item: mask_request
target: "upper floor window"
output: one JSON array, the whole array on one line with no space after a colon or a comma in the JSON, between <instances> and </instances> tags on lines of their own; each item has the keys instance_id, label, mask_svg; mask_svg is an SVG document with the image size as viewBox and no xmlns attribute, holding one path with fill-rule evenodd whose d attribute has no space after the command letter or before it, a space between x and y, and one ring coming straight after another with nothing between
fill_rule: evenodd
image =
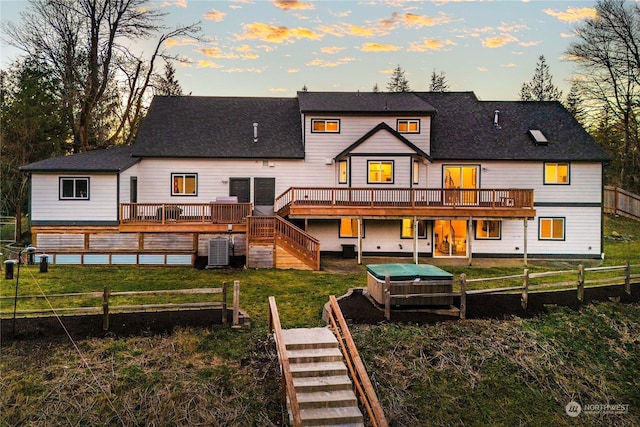
<instances>
[{"instance_id":1,"label":"upper floor window","mask_svg":"<svg viewBox=\"0 0 640 427\"><path fill-rule=\"evenodd\" d=\"M569 184L569 163L545 163L544 168L544 175L545 173L544 182L546 184Z\"/></svg>"},{"instance_id":2,"label":"upper floor window","mask_svg":"<svg viewBox=\"0 0 640 427\"><path fill-rule=\"evenodd\" d=\"M346 160L342 160L338 162L339 176L339 180L337 181L341 184L346 184L347 182L347 174L348 176L347 167L347 162Z\"/></svg>"},{"instance_id":3,"label":"upper floor window","mask_svg":"<svg viewBox=\"0 0 640 427\"><path fill-rule=\"evenodd\" d=\"M420 120L416 119L397 119L397 128L396 130L400 133L420 133Z\"/></svg>"},{"instance_id":4,"label":"upper floor window","mask_svg":"<svg viewBox=\"0 0 640 427\"><path fill-rule=\"evenodd\" d=\"M476 239L501 239L501 221L493 220L476 220L475 235Z\"/></svg>"},{"instance_id":5,"label":"upper floor window","mask_svg":"<svg viewBox=\"0 0 640 427\"><path fill-rule=\"evenodd\" d=\"M340 133L340 120L336 119L312 119L311 124L312 122L312 132L323 133Z\"/></svg>"},{"instance_id":6,"label":"upper floor window","mask_svg":"<svg viewBox=\"0 0 640 427\"><path fill-rule=\"evenodd\" d=\"M60 200L89 200L89 177L61 177L59 180L59 196Z\"/></svg>"},{"instance_id":7,"label":"upper floor window","mask_svg":"<svg viewBox=\"0 0 640 427\"><path fill-rule=\"evenodd\" d=\"M368 161L368 183L393 183L394 179L393 169L394 165L393 161Z\"/></svg>"},{"instance_id":8,"label":"upper floor window","mask_svg":"<svg viewBox=\"0 0 640 427\"><path fill-rule=\"evenodd\" d=\"M197 174L177 173L171 173L172 183L172 195L182 195L193 196L197 195Z\"/></svg>"},{"instance_id":9,"label":"upper floor window","mask_svg":"<svg viewBox=\"0 0 640 427\"><path fill-rule=\"evenodd\" d=\"M539 240L564 240L565 236L565 218L539 218Z\"/></svg>"}]
</instances>

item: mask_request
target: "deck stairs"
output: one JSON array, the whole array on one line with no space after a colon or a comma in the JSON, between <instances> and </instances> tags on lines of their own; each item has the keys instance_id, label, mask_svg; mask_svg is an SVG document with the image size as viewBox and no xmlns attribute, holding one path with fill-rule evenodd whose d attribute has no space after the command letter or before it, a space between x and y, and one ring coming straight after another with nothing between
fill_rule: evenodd
<instances>
[{"instance_id":1,"label":"deck stairs","mask_svg":"<svg viewBox=\"0 0 640 427\"><path fill-rule=\"evenodd\" d=\"M329 328L300 328L281 330L293 378L293 384L300 411L303 426L364 426L362 413L358 407L358 402L353 390L353 384L349 376L338 341Z\"/></svg>"}]
</instances>

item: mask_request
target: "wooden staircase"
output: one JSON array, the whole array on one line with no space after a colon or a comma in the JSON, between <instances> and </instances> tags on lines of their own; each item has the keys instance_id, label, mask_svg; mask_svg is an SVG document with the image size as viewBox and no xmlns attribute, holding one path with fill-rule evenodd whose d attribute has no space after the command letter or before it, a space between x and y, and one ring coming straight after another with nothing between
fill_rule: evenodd
<instances>
[{"instance_id":1,"label":"wooden staircase","mask_svg":"<svg viewBox=\"0 0 640 427\"><path fill-rule=\"evenodd\" d=\"M303 426L363 426L363 416L358 406L357 399L353 391L353 385L348 375L346 366L336 338L328 328L302 328L298 329L281 330L293 379L293 384Z\"/></svg>"}]
</instances>

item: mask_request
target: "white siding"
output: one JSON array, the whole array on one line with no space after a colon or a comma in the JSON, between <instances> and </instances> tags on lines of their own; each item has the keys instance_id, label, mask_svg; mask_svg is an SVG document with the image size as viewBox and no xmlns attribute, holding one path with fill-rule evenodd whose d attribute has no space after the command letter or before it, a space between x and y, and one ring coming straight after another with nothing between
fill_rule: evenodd
<instances>
[{"instance_id":1,"label":"white siding","mask_svg":"<svg viewBox=\"0 0 640 427\"><path fill-rule=\"evenodd\" d=\"M40 174L34 173L31 178L31 188L32 196L31 217L32 221L116 221L118 217L117 184L117 178L116 174L106 175L72 174ZM59 200L59 177L89 177L89 200Z\"/></svg>"}]
</instances>

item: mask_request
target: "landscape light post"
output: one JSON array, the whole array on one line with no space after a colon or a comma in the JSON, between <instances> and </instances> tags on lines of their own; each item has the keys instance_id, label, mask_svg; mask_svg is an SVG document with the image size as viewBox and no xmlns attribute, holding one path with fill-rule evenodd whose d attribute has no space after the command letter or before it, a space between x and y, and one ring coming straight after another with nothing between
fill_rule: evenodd
<instances>
[{"instance_id":1,"label":"landscape light post","mask_svg":"<svg viewBox=\"0 0 640 427\"><path fill-rule=\"evenodd\" d=\"M36 252L36 248L30 245L24 249L20 250L18 254L18 264L16 278L15 291L14 300L13 323L13 336L15 339L16 333L16 320L17 308L18 288L20 272L20 266L22 263L22 255L25 251L31 256Z\"/></svg>"}]
</instances>

